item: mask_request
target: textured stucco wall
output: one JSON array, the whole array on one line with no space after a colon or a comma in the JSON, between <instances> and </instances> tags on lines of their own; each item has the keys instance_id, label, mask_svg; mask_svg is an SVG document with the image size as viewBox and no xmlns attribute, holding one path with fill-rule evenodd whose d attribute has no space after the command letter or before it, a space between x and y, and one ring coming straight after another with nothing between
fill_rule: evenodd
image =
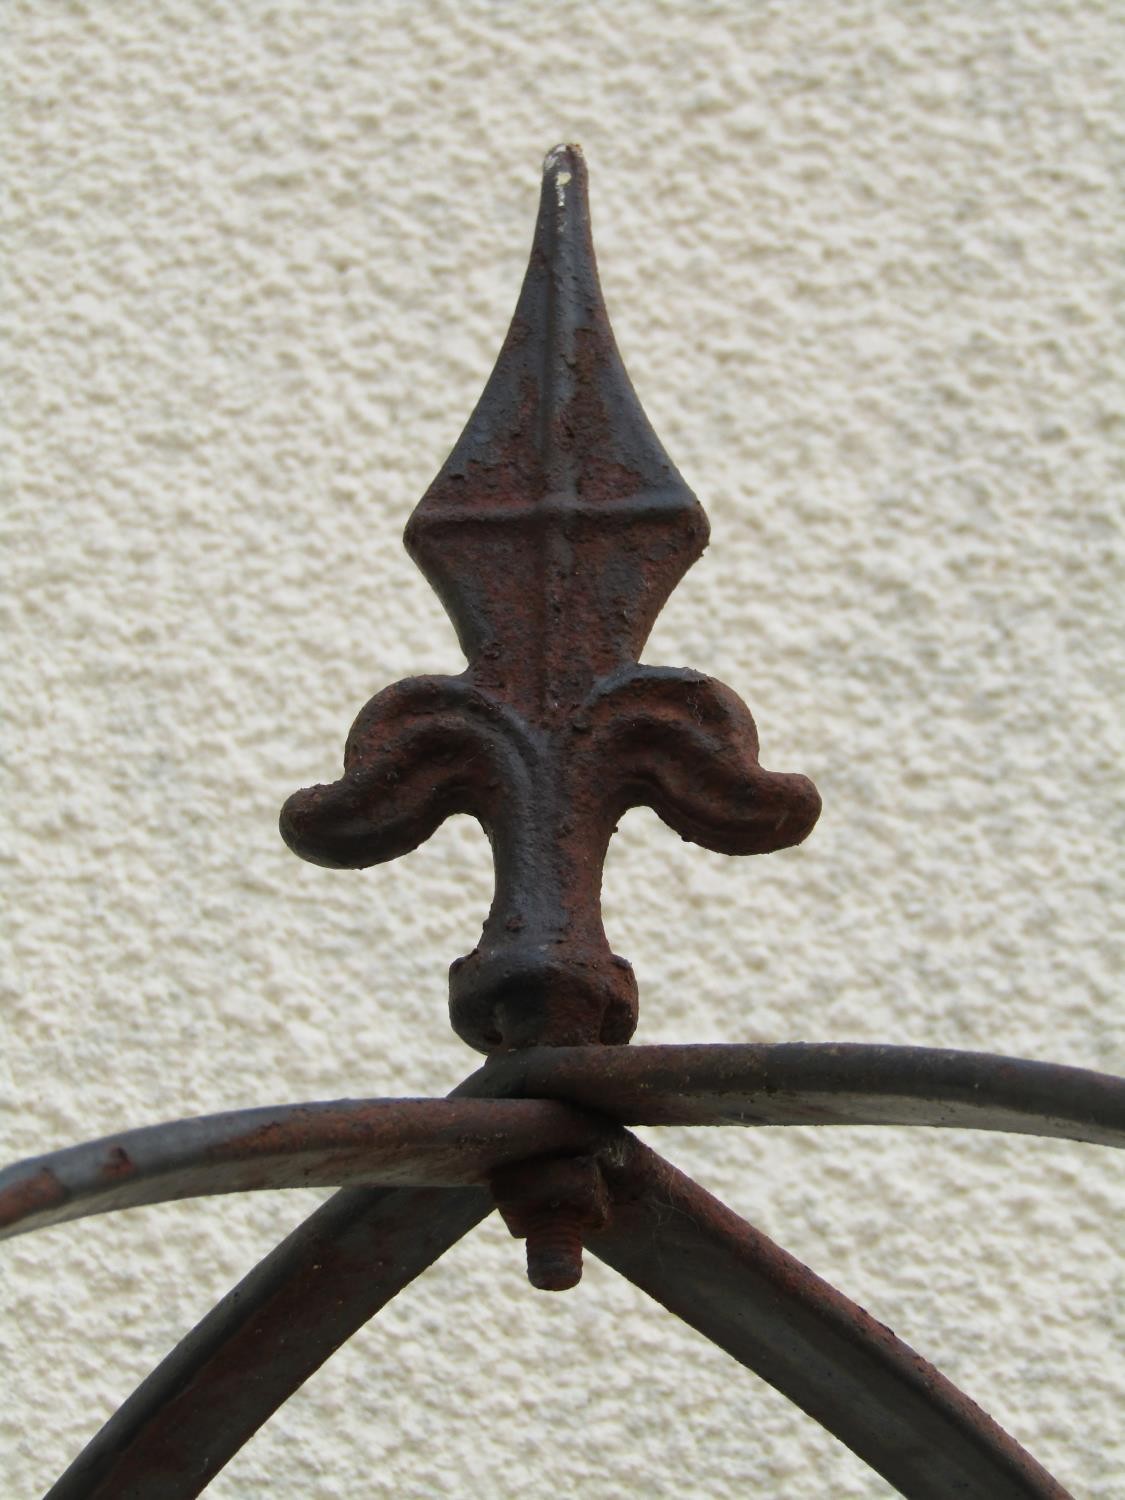
<instances>
[{"instance_id":1,"label":"textured stucco wall","mask_svg":"<svg viewBox=\"0 0 1125 1500\"><path fill-rule=\"evenodd\" d=\"M646 812L629 816L610 854L606 925L641 979L641 1040L840 1039L985 1048L1125 1071L1115 972L1121 905L1121 331L1123 7L1108 2L532 4L40 1L6 6L12 426L7 701L11 994L4 1000L3 1157L188 1113L305 1098L442 1092L475 1063L445 1025L445 965L472 945L491 892L486 840L463 821L399 864L352 876L302 866L279 843L275 812L291 789L332 776L352 714L377 687L418 670L458 670L452 630L398 544L402 523L458 433L493 361L523 271L542 151L561 138L584 143L605 289L624 357L657 431L710 512L714 540L657 625L646 659L703 668L742 691L759 721L765 765L812 774L826 811L804 849L740 863L684 845ZM220 1476L215 1496L883 1496L890 1490L803 1416L596 1263L575 1295L535 1295L521 1279L521 1250L490 1220L332 1361ZM953 1133L794 1130L784 1134L663 1132L667 1153L927 1354L1085 1498L1125 1495L1121 1163L1094 1148ZM2 1494L35 1495L166 1348L322 1195L303 1193L142 1210L14 1241L1 1257Z\"/></svg>"}]
</instances>

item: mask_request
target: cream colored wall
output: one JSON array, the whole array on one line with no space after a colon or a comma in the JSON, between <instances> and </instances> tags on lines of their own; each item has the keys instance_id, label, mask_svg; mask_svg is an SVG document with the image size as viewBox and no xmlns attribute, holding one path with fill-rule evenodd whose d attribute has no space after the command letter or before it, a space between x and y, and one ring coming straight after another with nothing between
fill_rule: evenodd
<instances>
[{"instance_id":1,"label":"cream colored wall","mask_svg":"<svg viewBox=\"0 0 1125 1500\"><path fill-rule=\"evenodd\" d=\"M377 687L419 670L459 669L451 628L398 544L403 523L472 409L508 322L531 232L540 154L557 140L581 140L590 163L596 240L618 341L656 430L711 514L714 541L658 624L646 659L701 668L736 686L758 717L765 765L812 774L826 811L805 848L741 863L684 845L646 812L628 817L608 864L607 929L641 978L641 1040L836 1039L986 1048L1125 1072L1120 1000L1121 861L1122 94L1125 8L1087 0L783 3L196 3L39 0L7 6L12 483L7 703L11 997L4 1002L4 1159L184 1114L306 1098L441 1093L475 1064L445 1023L445 964L472 945L491 890L486 840L462 821L398 864L353 876L301 865L276 837L276 809L293 788L333 776L351 716ZM521 1250L490 1220L336 1357L224 1472L210 1494L248 1496L884 1496L891 1491L806 1418L598 1264L568 1297L534 1294L521 1278ZM1094 1148L964 1133L793 1130L785 1133L649 1131L673 1158L933 1359L1084 1498L1124 1494L1120 1163ZM156 1208L59 1228L3 1247L0 1436L6 1496L36 1495L171 1343L323 1195L297 1192Z\"/></svg>"}]
</instances>

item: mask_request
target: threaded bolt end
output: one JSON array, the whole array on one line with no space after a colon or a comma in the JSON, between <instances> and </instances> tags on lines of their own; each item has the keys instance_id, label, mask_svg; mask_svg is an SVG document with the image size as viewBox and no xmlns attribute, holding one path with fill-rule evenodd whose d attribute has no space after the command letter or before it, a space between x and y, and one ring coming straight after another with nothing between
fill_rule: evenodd
<instances>
[{"instance_id":1,"label":"threaded bolt end","mask_svg":"<svg viewBox=\"0 0 1125 1500\"><path fill-rule=\"evenodd\" d=\"M541 1290L560 1291L572 1288L581 1281L583 1244L580 1217L574 1210L562 1207L538 1213L529 1224L526 1239L528 1277L531 1285Z\"/></svg>"}]
</instances>

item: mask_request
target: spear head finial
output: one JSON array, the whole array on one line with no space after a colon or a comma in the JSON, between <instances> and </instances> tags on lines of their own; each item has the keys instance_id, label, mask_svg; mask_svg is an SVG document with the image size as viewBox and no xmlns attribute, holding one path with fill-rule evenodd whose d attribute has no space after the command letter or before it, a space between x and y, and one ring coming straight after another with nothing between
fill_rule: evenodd
<instances>
[{"instance_id":1,"label":"spear head finial","mask_svg":"<svg viewBox=\"0 0 1125 1500\"><path fill-rule=\"evenodd\" d=\"M560 145L545 158L539 209L528 268L512 322L491 377L462 435L406 526L406 546L445 604L471 663L518 696L527 711L543 713L582 694L597 677L637 657L665 600L708 542L708 525L701 507L667 455L641 407L617 349L602 295L591 236L586 164L577 145Z\"/></svg>"},{"instance_id":2,"label":"spear head finial","mask_svg":"<svg viewBox=\"0 0 1125 1500\"><path fill-rule=\"evenodd\" d=\"M450 1013L457 1034L485 1052L532 1044L626 1043L636 1027L638 991L630 964L610 951L600 920L601 870L616 822L630 806L648 805L685 838L728 853L764 852L800 842L814 825L821 803L810 781L761 769L754 720L732 691L694 671L639 666L638 657L663 602L707 543L707 519L649 425L622 364L605 312L590 235L585 165L577 146L561 146L548 154L531 256L515 314L492 375L462 435L407 525L406 545L444 602L470 662L461 676L410 678L379 693L362 711L348 738L342 779L291 796L282 813L282 834L296 853L321 864L356 867L387 860L414 848L454 812L471 813L486 827L496 862L496 893L477 948L450 966Z\"/></svg>"}]
</instances>

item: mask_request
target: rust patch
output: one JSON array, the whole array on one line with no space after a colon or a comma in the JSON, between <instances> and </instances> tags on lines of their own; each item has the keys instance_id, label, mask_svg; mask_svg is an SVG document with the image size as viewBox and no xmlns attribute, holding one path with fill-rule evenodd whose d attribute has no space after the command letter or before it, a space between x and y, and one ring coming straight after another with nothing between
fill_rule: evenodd
<instances>
[{"instance_id":1,"label":"rust patch","mask_svg":"<svg viewBox=\"0 0 1125 1500\"><path fill-rule=\"evenodd\" d=\"M32 1175L14 1183L0 1193L0 1228L5 1228L30 1217L58 1207L67 1200L67 1193L53 1172L43 1167Z\"/></svg>"},{"instance_id":2,"label":"rust patch","mask_svg":"<svg viewBox=\"0 0 1125 1500\"><path fill-rule=\"evenodd\" d=\"M122 1146L118 1145L110 1149L98 1175L106 1182L117 1182L127 1180L136 1175L136 1168L129 1154Z\"/></svg>"}]
</instances>

